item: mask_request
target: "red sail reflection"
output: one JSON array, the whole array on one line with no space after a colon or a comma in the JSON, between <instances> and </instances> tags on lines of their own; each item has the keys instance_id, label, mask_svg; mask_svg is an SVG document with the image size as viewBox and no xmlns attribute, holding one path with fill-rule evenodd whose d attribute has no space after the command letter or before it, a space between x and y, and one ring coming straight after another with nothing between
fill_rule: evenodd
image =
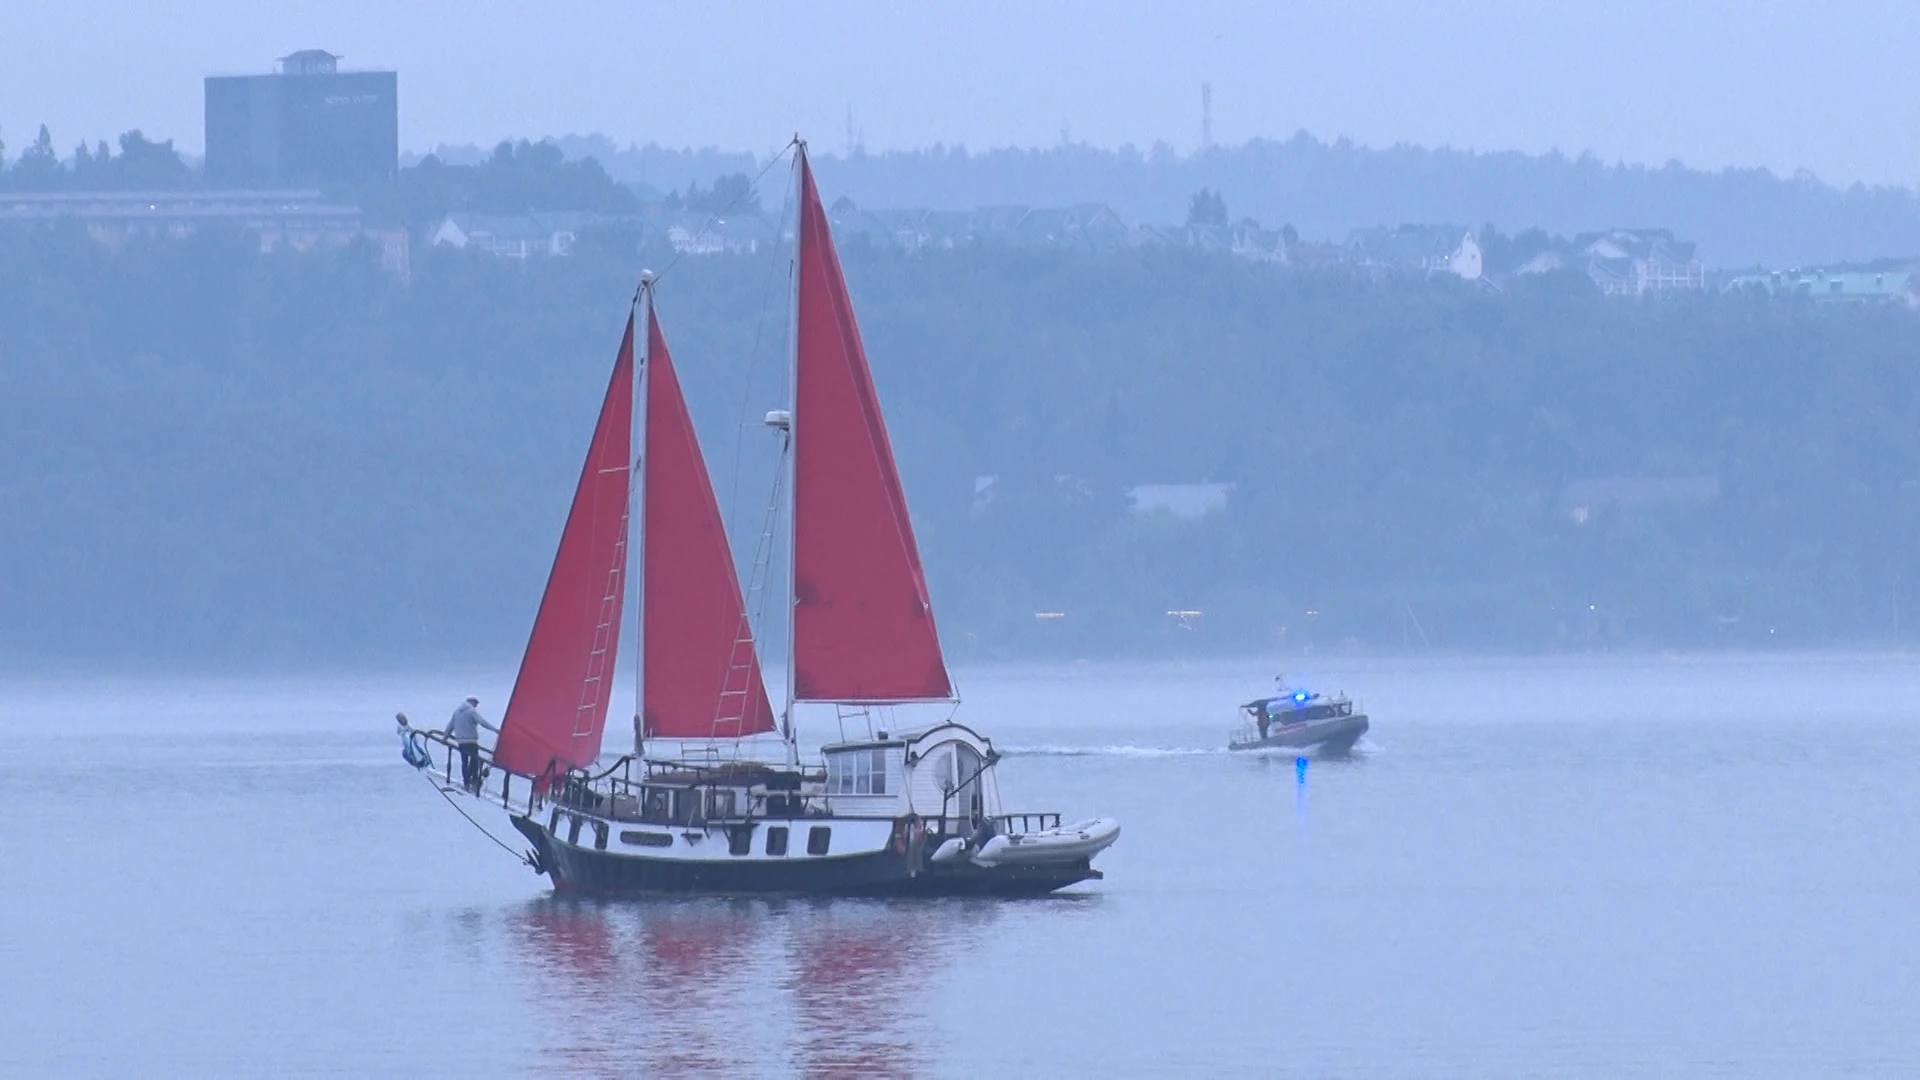
<instances>
[{"instance_id":1,"label":"red sail reflection","mask_svg":"<svg viewBox=\"0 0 1920 1080\"><path fill-rule=\"evenodd\" d=\"M765 1050L741 1039L743 1003L751 1000L753 984L768 985L776 976L768 969L760 906L747 902L691 902L641 906L549 898L528 907L509 936L525 944L525 960L535 973L536 999L555 1015L538 1026L550 1039L544 1053L570 1075L751 1075L759 1071Z\"/></svg>"},{"instance_id":2,"label":"red sail reflection","mask_svg":"<svg viewBox=\"0 0 1920 1080\"><path fill-rule=\"evenodd\" d=\"M794 955L791 989L795 1007L797 1064L814 1077L907 1076L938 1072L933 1066L943 1033L933 1022L931 1004L923 1000L963 943L982 931L998 910L990 903L930 903L838 900L795 907L788 922L790 947Z\"/></svg>"},{"instance_id":3,"label":"red sail reflection","mask_svg":"<svg viewBox=\"0 0 1920 1080\"><path fill-rule=\"evenodd\" d=\"M542 1061L566 1074L867 1077L937 1074L947 1036L930 996L941 988L948 966L985 932L999 910L990 902L919 903L847 900L697 900L651 903L603 903L550 897L529 905L510 920L505 938L529 970L543 1038Z\"/></svg>"}]
</instances>

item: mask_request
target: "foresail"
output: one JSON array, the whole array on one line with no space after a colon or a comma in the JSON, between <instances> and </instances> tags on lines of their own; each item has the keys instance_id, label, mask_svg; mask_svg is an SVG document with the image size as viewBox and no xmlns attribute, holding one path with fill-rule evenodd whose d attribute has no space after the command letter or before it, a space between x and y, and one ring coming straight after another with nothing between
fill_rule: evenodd
<instances>
[{"instance_id":1,"label":"foresail","mask_svg":"<svg viewBox=\"0 0 1920 1080\"><path fill-rule=\"evenodd\" d=\"M950 699L951 686L936 633L923 572L895 462L824 209L802 150L797 251L797 348L794 417L793 660L795 701L892 702Z\"/></svg>"},{"instance_id":2,"label":"foresail","mask_svg":"<svg viewBox=\"0 0 1920 1080\"><path fill-rule=\"evenodd\" d=\"M642 607L644 734L649 738L700 739L740 737L775 730L774 718L747 619L739 581L708 472L658 320L649 315L646 365Z\"/></svg>"},{"instance_id":3,"label":"foresail","mask_svg":"<svg viewBox=\"0 0 1920 1080\"><path fill-rule=\"evenodd\" d=\"M632 423L634 325L630 317L533 628L501 727L494 760L507 770L536 776L590 764L598 755L611 698L625 581Z\"/></svg>"}]
</instances>

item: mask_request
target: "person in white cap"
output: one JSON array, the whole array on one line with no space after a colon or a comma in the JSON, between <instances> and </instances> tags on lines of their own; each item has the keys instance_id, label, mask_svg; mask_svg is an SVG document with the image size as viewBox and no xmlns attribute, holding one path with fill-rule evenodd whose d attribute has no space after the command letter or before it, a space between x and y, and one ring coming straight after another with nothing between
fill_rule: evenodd
<instances>
[{"instance_id":1,"label":"person in white cap","mask_svg":"<svg viewBox=\"0 0 1920 1080\"><path fill-rule=\"evenodd\" d=\"M479 699L470 695L454 712L444 731L455 740L460 752L464 787L470 792L478 794L482 783L481 762L479 752L479 729L484 728L498 735L499 729L483 718L478 711Z\"/></svg>"}]
</instances>

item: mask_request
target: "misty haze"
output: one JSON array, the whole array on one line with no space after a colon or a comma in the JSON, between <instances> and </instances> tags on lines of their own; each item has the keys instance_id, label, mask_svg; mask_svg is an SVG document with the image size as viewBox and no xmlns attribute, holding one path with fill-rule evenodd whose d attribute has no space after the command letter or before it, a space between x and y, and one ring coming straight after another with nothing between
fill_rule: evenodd
<instances>
[{"instance_id":1,"label":"misty haze","mask_svg":"<svg viewBox=\"0 0 1920 1080\"><path fill-rule=\"evenodd\" d=\"M1920 126L1907 122L1913 8L1621 4L1578 15L1513 3L1141 7L981 4L947 13L856 3L822 14L709 7L194 3L181 14L88 0L12 11L0 109L0 758L34 809L7 830L0 1072L28 1075L1826 1075L1920 1071L1913 836L1920 795Z\"/></svg>"}]
</instances>

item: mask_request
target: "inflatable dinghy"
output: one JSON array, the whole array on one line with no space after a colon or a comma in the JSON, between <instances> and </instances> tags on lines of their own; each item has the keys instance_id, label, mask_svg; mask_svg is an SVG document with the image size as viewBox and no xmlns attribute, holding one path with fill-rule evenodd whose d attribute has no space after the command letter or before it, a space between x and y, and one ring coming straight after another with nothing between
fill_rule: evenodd
<instances>
[{"instance_id":1,"label":"inflatable dinghy","mask_svg":"<svg viewBox=\"0 0 1920 1080\"><path fill-rule=\"evenodd\" d=\"M972 862L982 866L1023 865L1027 866L1074 862L1090 858L1115 842L1121 830L1116 819L1102 817L1063 827L1031 833L994 835L972 853ZM947 845L943 845L932 857L938 861L946 853Z\"/></svg>"}]
</instances>

